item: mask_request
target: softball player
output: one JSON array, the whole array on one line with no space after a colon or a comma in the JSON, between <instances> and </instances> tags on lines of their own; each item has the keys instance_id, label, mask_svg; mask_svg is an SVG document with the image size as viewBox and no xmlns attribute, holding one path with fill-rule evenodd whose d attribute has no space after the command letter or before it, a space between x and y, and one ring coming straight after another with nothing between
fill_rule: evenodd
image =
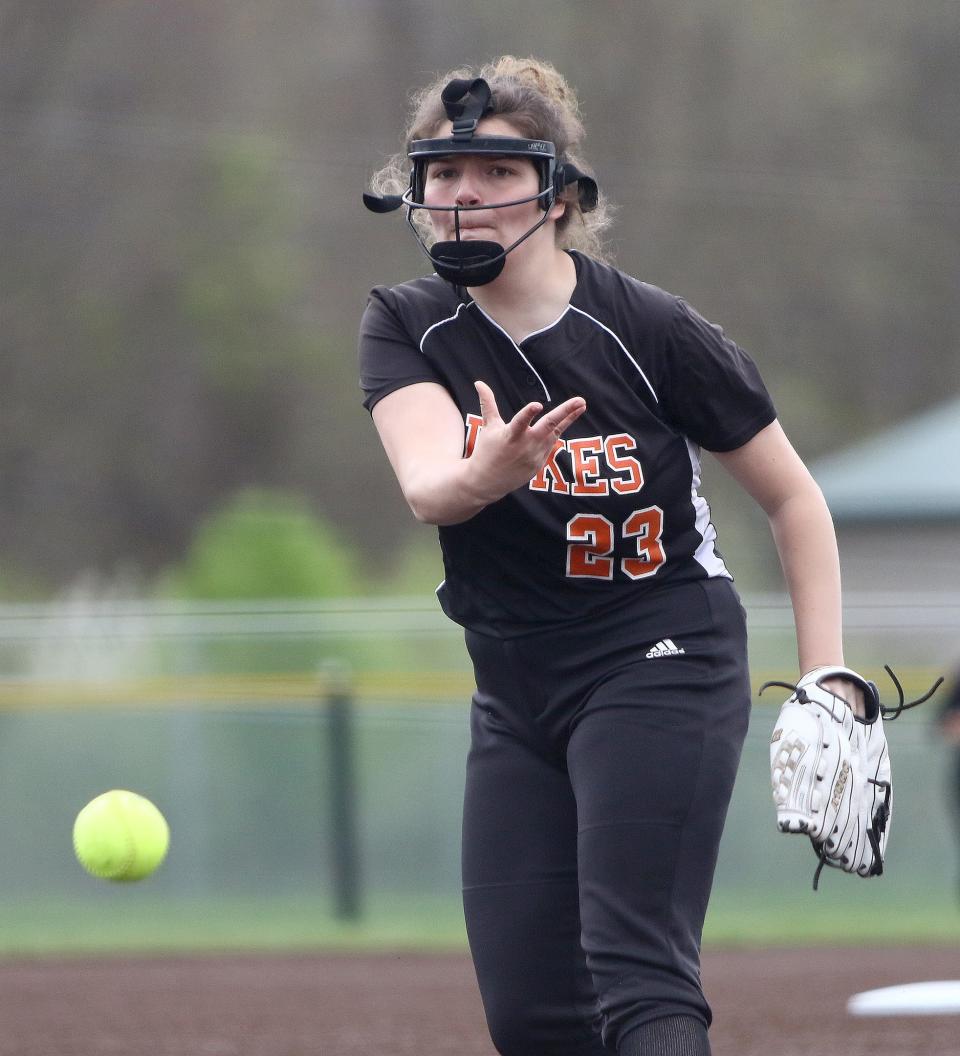
<instances>
[{"instance_id":1,"label":"softball player","mask_svg":"<svg viewBox=\"0 0 960 1056\"><path fill-rule=\"evenodd\" d=\"M604 221L603 201L577 152L583 133L570 85L547 63L505 57L473 74L457 70L418 95L404 156L386 170L365 202L378 213L402 207L436 273L372 293L360 327L360 373L365 402L415 517L438 526L446 573L438 595L446 615L463 626L476 677L463 821L463 897L470 944L491 1036L503 1056L700 1056L709 1052L710 1009L700 984L699 946L718 848L750 711L744 613L718 547L709 507L700 493L700 449L711 451L768 513L794 603L801 669L842 664L838 562L832 523L819 490L785 437L754 362L682 299L626 275L603 260L596 236Z\"/></svg>"}]
</instances>

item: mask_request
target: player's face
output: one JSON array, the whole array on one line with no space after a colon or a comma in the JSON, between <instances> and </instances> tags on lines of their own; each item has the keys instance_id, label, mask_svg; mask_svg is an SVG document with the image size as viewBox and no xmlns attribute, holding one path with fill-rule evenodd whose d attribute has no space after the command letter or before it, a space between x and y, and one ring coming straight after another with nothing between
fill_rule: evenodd
<instances>
[{"instance_id":1,"label":"player's face","mask_svg":"<svg viewBox=\"0 0 960 1056\"><path fill-rule=\"evenodd\" d=\"M526 158L484 155L462 155L438 159L428 163L424 187L424 204L440 206L483 206L530 197L539 191L539 177L533 162ZM462 240L479 239L492 241L508 246L522 236L543 215L539 203L533 200L520 205L499 209L493 208L460 212L460 236ZM522 133L501 117L489 117L478 122L477 135L523 138ZM455 240L455 213L451 212L429 212L437 240ZM452 127L447 123L436 134L440 136L452 135Z\"/></svg>"}]
</instances>

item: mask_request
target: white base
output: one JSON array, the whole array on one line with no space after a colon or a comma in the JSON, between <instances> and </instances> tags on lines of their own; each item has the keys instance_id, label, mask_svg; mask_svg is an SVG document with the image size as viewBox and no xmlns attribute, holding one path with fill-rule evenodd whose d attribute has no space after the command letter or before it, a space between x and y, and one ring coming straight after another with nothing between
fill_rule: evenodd
<instances>
[{"instance_id":1,"label":"white base","mask_svg":"<svg viewBox=\"0 0 960 1056\"><path fill-rule=\"evenodd\" d=\"M885 987L857 994L848 999L847 1010L851 1015L862 1016L927 1015L960 1014L960 981L929 981Z\"/></svg>"}]
</instances>

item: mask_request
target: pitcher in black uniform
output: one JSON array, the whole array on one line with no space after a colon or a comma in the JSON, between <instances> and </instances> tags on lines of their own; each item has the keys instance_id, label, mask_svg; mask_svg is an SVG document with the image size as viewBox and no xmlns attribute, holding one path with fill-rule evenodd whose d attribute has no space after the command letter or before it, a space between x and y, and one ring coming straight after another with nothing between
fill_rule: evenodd
<instances>
[{"instance_id":1,"label":"pitcher in black uniform","mask_svg":"<svg viewBox=\"0 0 960 1056\"><path fill-rule=\"evenodd\" d=\"M360 336L360 386L404 495L418 520L438 525L446 576L438 592L444 612L463 627L476 678L463 822L463 897L470 944L491 1036L503 1056L703 1056L712 1014L699 982L700 939L722 830L750 712L744 613L719 549L709 507L700 493L700 449L710 450L768 514L792 596L801 670L842 663L839 566L831 519L820 492L778 425L771 399L751 358L684 301L606 264L597 237L605 219L602 199L578 152L583 132L571 87L549 63L505 57L479 70L451 72L418 95L403 154L383 172L364 202L377 213L402 207L436 273L371 293ZM835 687L855 706L853 685Z\"/></svg>"}]
</instances>

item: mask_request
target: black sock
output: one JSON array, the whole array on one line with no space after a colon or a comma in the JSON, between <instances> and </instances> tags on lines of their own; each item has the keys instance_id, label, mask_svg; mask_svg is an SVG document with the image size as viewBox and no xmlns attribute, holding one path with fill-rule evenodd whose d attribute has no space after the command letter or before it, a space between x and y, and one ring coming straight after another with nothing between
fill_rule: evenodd
<instances>
[{"instance_id":1,"label":"black sock","mask_svg":"<svg viewBox=\"0 0 960 1056\"><path fill-rule=\"evenodd\" d=\"M706 1028L698 1018L686 1015L671 1015L648 1022L628 1035L617 1056L710 1056L711 1052Z\"/></svg>"}]
</instances>

